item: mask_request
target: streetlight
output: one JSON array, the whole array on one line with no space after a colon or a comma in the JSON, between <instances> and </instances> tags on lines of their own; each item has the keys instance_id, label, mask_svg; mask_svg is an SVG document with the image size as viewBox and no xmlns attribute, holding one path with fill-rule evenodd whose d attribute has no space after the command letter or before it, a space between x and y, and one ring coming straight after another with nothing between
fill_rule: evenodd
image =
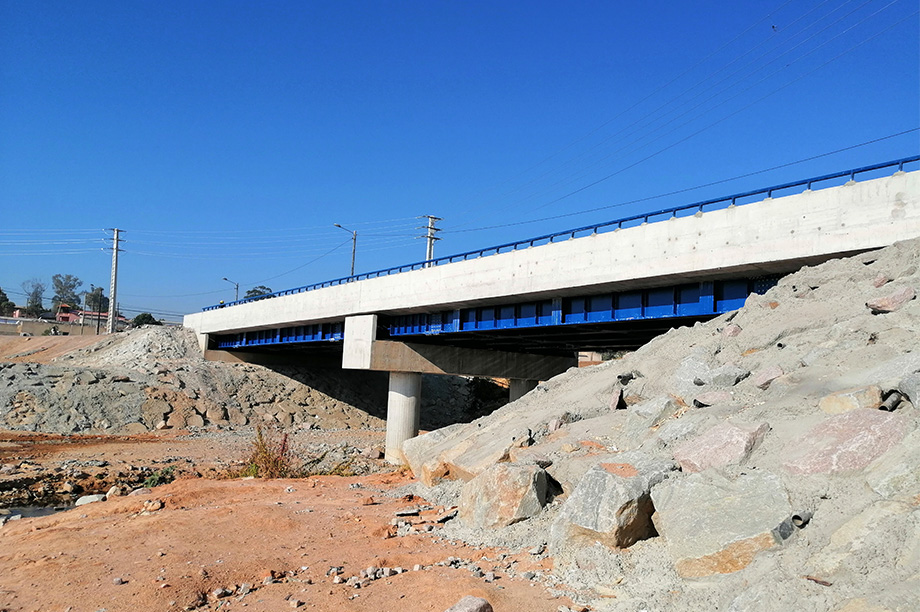
<instances>
[{"instance_id":1,"label":"streetlight","mask_svg":"<svg viewBox=\"0 0 920 612\"><path fill-rule=\"evenodd\" d=\"M236 282L229 279L225 277L224 276L222 280L226 281L234 285L235 289L235 298L234 302L239 300L239 283Z\"/></svg>"},{"instance_id":2,"label":"streetlight","mask_svg":"<svg viewBox=\"0 0 920 612\"><path fill-rule=\"evenodd\" d=\"M352 234L352 248L351 269L350 276L354 276L355 268L356 237L357 232L346 228L335 222L334 226L344 230Z\"/></svg>"}]
</instances>

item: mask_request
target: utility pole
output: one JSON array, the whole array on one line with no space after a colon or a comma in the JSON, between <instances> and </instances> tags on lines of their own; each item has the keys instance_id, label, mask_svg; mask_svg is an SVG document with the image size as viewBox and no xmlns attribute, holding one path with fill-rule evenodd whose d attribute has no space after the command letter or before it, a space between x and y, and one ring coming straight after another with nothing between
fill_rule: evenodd
<instances>
[{"instance_id":1,"label":"utility pole","mask_svg":"<svg viewBox=\"0 0 920 612\"><path fill-rule=\"evenodd\" d=\"M435 227L435 222L443 219L430 215L424 215L417 218L422 219L428 219L428 225L416 229L427 229L427 234L421 237L426 239L426 267L430 267L432 265L431 261L434 257L434 242L441 239L434 234L442 229Z\"/></svg>"},{"instance_id":2,"label":"utility pole","mask_svg":"<svg viewBox=\"0 0 920 612\"><path fill-rule=\"evenodd\" d=\"M352 234L352 244L351 267L350 276L354 276L355 268L356 241L357 232L346 228L337 223L334 223L334 226L344 230Z\"/></svg>"},{"instance_id":3,"label":"utility pole","mask_svg":"<svg viewBox=\"0 0 920 612\"><path fill-rule=\"evenodd\" d=\"M117 274L119 245L119 235L120 231L117 227L110 230L113 231L112 260L110 287L110 302L108 311L107 328L107 333L115 333L116 329L116 318Z\"/></svg>"}]
</instances>

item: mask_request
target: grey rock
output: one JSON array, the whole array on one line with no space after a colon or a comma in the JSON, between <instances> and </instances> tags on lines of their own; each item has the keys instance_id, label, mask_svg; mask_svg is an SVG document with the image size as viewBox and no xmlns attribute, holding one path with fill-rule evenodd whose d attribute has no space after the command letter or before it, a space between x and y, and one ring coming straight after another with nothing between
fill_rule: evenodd
<instances>
[{"instance_id":1,"label":"grey rock","mask_svg":"<svg viewBox=\"0 0 920 612\"><path fill-rule=\"evenodd\" d=\"M509 525L538 514L546 502L547 479L545 471L536 465L520 465L501 463L488 468L463 486L459 508L459 518L468 526L479 528L490 528Z\"/></svg>"},{"instance_id":2,"label":"grey rock","mask_svg":"<svg viewBox=\"0 0 920 612\"><path fill-rule=\"evenodd\" d=\"M92 503L104 501L107 497L103 494L95 494L83 496L77 499L75 506L80 506Z\"/></svg>"},{"instance_id":3,"label":"grey rock","mask_svg":"<svg viewBox=\"0 0 920 612\"><path fill-rule=\"evenodd\" d=\"M664 480L677 467L673 461L660 459L639 451L630 451L617 455L609 461L598 464L587 472L564 503L551 529L550 538L551 547L558 550L574 541L579 541L588 544L599 541L612 548L623 548L654 534L651 516L654 511L649 494L650 488Z\"/></svg>"},{"instance_id":4,"label":"grey rock","mask_svg":"<svg viewBox=\"0 0 920 612\"><path fill-rule=\"evenodd\" d=\"M794 530L791 522L792 508L787 494L779 478L767 472L744 474L732 481L713 470L678 478L667 479L652 488L651 497L656 511L655 526L664 538L678 574L688 578L735 572L747 566L758 552L774 547L790 536Z\"/></svg>"},{"instance_id":5,"label":"grey rock","mask_svg":"<svg viewBox=\"0 0 920 612\"><path fill-rule=\"evenodd\" d=\"M913 373L903 378L902 378L897 387L898 391L907 396L908 398L915 407L920 407L920 373Z\"/></svg>"},{"instance_id":6,"label":"grey rock","mask_svg":"<svg viewBox=\"0 0 920 612\"><path fill-rule=\"evenodd\" d=\"M469 595L467 595L444 612L493 612L493 609L491 605L487 600Z\"/></svg>"}]
</instances>

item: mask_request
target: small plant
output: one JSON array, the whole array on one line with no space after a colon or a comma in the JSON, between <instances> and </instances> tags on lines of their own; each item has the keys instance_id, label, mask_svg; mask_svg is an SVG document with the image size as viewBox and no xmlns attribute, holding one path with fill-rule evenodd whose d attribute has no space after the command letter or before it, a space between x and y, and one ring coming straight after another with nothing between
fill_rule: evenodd
<instances>
[{"instance_id":1,"label":"small plant","mask_svg":"<svg viewBox=\"0 0 920 612\"><path fill-rule=\"evenodd\" d=\"M172 482L175 478L175 473L174 475L175 467L173 466L169 466L155 472L144 481L144 487L151 488Z\"/></svg>"},{"instance_id":2,"label":"small plant","mask_svg":"<svg viewBox=\"0 0 920 612\"><path fill-rule=\"evenodd\" d=\"M252 445L252 451L244 467L236 474L241 477L251 476L265 478L295 478L304 476L302 468L299 464L289 443L287 434L282 434L280 440L276 440L269 434L263 432L261 426L256 426L256 435Z\"/></svg>"}]
</instances>

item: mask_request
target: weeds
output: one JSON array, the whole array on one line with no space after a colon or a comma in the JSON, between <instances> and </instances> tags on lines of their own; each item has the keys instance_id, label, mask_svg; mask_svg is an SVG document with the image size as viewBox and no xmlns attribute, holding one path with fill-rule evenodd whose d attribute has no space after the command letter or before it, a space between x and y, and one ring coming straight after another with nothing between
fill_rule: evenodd
<instances>
[{"instance_id":1,"label":"weeds","mask_svg":"<svg viewBox=\"0 0 920 612\"><path fill-rule=\"evenodd\" d=\"M147 488L150 488L165 484L171 483L175 478L175 466L169 466L157 471L151 475L144 481L143 486Z\"/></svg>"},{"instance_id":2,"label":"weeds","mask_svg":"<svg viewBox=\"0 0 920 612\"><path fill-rule=\"evenodd\" d=\"M297 478L307 475L295 456L290 446L287 434L282 434L280 440L276 440L269 434L263 432L261 426L257 426L255 438L252 445L252 451L243 468L235 475L239 477L250 476L264 478Z\"/></svg>"}]
</instances>

